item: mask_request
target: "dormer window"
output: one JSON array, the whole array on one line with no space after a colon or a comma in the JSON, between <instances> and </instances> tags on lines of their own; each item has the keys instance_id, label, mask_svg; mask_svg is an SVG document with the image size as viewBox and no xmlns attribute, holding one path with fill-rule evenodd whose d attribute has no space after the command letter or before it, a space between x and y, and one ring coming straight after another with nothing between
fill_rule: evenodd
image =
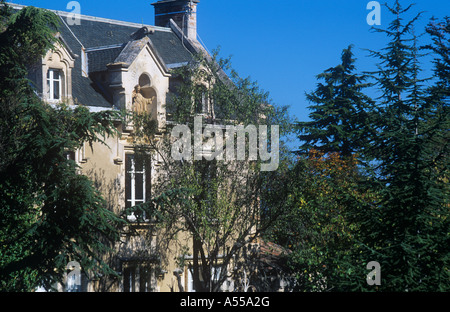
<instances>
[{"instance_id":1,"label":"dormer window","mask_svg":"<svg viewBox=\"0 0 450 312\"><path fill-rule=\"evenodd\" d=\"M50 101L60 101L62 98L63 74L61 70L57 69L49 69L47 72L47 99Z\"/></svg>"},{"instance_id":2,"label":"dormer window","mask_svg":"<svg viewBox=\"0 0 450 312\"><path fill-rule=\"evenodd\" d=\"M54 49L50 49L42 59L42 70L37 80L42 87L42 94L44 100L50 103L56 103L64 101L67 104L73 104L72 99L72 69L74 68L75 60L75 55L67 49L65 45L57 43ZM59 35L55 36L60 39Z\"/></svg>"}]
</instances>

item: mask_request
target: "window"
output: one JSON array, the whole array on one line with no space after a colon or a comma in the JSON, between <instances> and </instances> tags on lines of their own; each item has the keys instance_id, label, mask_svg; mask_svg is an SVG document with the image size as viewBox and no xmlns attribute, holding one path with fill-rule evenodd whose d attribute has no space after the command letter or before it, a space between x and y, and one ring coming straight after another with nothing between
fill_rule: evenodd
<instances>
[{"instance_id":1,"label":"window","mask_svg":"<svg viewBox=\"0 0 450 312\"><path fill-rule=\"evenodd\" d=\"M194 111L196 114L200 114L207 113L209 109L208 108L208 92L206 86L202 85L198 85L195 91L195 99L194 97L195 103Z\"/></svg>"},{"instance_id":2,"label":"window","mask_svg":"<svg viewBox=\"0 0 450 312\"><path fill-rule=\"evenodd\" d=\"M127 209L145 203L150 197L150 171L145 168L149 168L147 157L141 156L137 157L133 154L126 154L125 159L125 208ZM135 212L128 216L129 221L135 221L140 218L147 221L144 211L142 214Z\"/></svg>"},{"instance_id":3,"label":"window","mask_svg":"<svg viewBox=\"0 0 450 312\"><path fill-rule=\"evenodd\" d=\"M130 266L125 268L124 267L123 274L124 292L135 292L136 290L135 286L136 282L136 267L134 266Z\"/></svg>"},{"instance_id":4,"label":"window","mask_svg":"<svg viewBox=\"0 0 450 312\"><path fill-rule=\"evenodd\" d=\"M57 101L62 99L62 71L61 71L57 69L49 69L47 73L47 99L51 101Z\"/></svg>"},{"instance_id":5,"label":"window","mask_svg":"<svg viewBox=\"0 0 450 312\"><path fill-rule=\"evenodd\" d=\"M196 292L195 286L194 285L193 270L193 266L189 264L187 275L187 292ZM211 271L211 282L215 284L217 284L219 280L222 269L222 267L220 266L212 266ZM202 267L200 264L199 269L199 278L202 283L203 281ZM226 285L225 286L226 282L224 282L221 286L221 290L224 290Z\"/></svg>"},{"instance_id":6,"label":"window","mask_svg":"<svg viewBox=\"0 0 450 312\"><path fill-rule=\"evenodd\" d=\"M123 272L123 288L124 292L148 292L152 291L152 271L150 265L141 263L140 264L134 263L129 263L124 267Z\"/></svg>"}]
</instances>

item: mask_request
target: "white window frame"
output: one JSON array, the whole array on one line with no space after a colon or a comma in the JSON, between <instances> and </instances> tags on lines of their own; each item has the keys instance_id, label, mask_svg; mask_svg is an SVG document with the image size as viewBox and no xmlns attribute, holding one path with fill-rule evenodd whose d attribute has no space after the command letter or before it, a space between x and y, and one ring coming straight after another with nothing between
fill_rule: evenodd
<instances>
[{"instance_id":1,"label":"white window frame","mask_svg":"<svg viewBox=\"0 0 450 312\"><path fill-rule=\"evenodd\" d=\"M196 292L195 287L194 289L193 269L193 265L189 264L187 268L187 292ZM212 266L211 269L211 280L212 282L216 282L218 281L218 277L220 277L222 266L218 265L216 266ZM226 279L220 287L222 290L226 288ZM199 269L200 271L202 270L201 263ZM202 276L201 271L200 274L200 279L202 279Z\"/></svg>"},{"instance_id":2,"label":"white window frame","mask_svg":"<svg viewBox=\"0 0 450 312\"><path fill-rule=\"evenodd\" d=\"M61 101L63 96L63 88L62 90L63 82L62 84L63 76L63 71L59 69L53 68L49 68L46 76L47 84L48 100L51 101L55 102L57 101ZM54 84L56 82L58 83L59 93L59 98L55 98L55 95ZM54 75L55 71L59 73L59 78L55 79Z\"/></svg>"},{"instance_id":3,"label":"white window frame","mask_svg":"<svg viewBox=\"0 0 450 312\"><path fill-rule=\"evenodd\" d=\"M130 193L131 198L125 197L125 203L126 207L128 201L130 203L130 207L134 207L138 204L145 203L146 201L146 187L147 189L146 180L146 171L145 164L143 164L143 171L136 171L134 154L125 154L125 174L130 175L130 179L131 187ZM136 199L136 174L142 174L142 189L143 199ZM133 222L137 220L136 216L133 213L127 216L128 220ZM131 165L131 169L129 172L127 169L127 161L130 157ZM143 219L148 222L144 211ZM125 187L128 188L127 184Z\"/></svg>"}]
</instances>

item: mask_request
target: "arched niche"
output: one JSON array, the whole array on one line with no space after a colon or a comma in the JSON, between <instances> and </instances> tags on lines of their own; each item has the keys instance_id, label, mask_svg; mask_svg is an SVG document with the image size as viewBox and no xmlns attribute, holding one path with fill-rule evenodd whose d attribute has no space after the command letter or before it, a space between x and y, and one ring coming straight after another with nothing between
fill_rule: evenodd
<instances>
[{"instance_id":1,"label":"arched niche","mask_svg":"<svg viewBox=\"0 0 450 312\"><path fill-rule=\"evenodd\" d=\"M135 87L132 95L133 101L133 111L140 113L146 113L151 114L152 118L156 118L157 114L156 115L157 109L157 94L155 90L152 86L151 78L148 74L144 73L139 76L138 83Z\"/></svg>"}]
</instances>

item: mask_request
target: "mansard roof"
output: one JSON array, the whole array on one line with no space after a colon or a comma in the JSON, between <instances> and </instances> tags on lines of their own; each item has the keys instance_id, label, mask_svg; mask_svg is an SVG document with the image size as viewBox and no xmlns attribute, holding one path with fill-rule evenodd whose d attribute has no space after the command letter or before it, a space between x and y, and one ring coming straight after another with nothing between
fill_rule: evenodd
<instances>
[{"instance_id":1,"label":"mansard roof","mask_svg":"<svg viewBox=\"0 0 450 312\"><path fill-rule=\"evenodd\" d=\"M65 16L60 16L63 25L61 31L63 37L72 44L76 46L81 42L85 49L91 50L98 49L105 49L107 48L116 49L120 46L125 46L125 44L134 39L132 35L140 30L145 25L102 19L95 19L87 17L87 19L82 19L79 25L69 25L65 20ZM182 43L178 36L169 28L165 28L152 26L145 26L152 30L147 35L161 56L166 65L186 62L192 60L192 55Z\"/></svg>"},{"instance_id":2,"label":"mansard roof","mask_svg":"<svg viewBox=\"0 0 450 312\"><path fill-rule=\"evenodd\" d=\"M90 17L82 16L79 25L68 25L66 18L63 14L59 14L62 24L60 29L61 35L74 53L81 55L82 46L86 51L88 66L88 73L106 71L108 64L119 62L118 58L124 58L125 49L134 41L133 35L143 28L143 25L125 22ZM169 28L165 28L150 26L145 26L152 30L146 34L164 64L168 68L177 67L177 64L184 64L192 59L192 55L183 45L179 37ZM75 62L75 67L73 73L73 98L78 102L89 106L112 107L112 101L108 96L108 92L103 92L98 84L89 77L83 77L81 70L81 57L78 57ZM133 57L130 54L129 59Z\"/></svg>"},{"instance_id":3,"label":"mansard roof","mask_svg":"<svg viewBox=\"0 0 450 312\"><path fill-rule=\"evenodd\" d=\"M84 105L108 108L112 108L112 100L107 92L97 83L93 80L90 74L107 70L107 65L117 62L117 58L124 58L125 49L130 46L130 42L143 38L135 38L144 29L148 30L142 34L148 37L151 46L164 64L165 68L169 69L178 67L192 60L193 56L181 39L171 28L153 26L82 15L81 14L79 23L70 23L69 19L74 17L67 12L50 10L58 15L61 21L61 25L59 30L62 41L75 56L75 66L72 72L72 95L75 102ZM82 69L83 48L87 59L87 72L83 76ZM25 6L11 4L13 8L19 10Z\"/></svg>"}]
</instances>

